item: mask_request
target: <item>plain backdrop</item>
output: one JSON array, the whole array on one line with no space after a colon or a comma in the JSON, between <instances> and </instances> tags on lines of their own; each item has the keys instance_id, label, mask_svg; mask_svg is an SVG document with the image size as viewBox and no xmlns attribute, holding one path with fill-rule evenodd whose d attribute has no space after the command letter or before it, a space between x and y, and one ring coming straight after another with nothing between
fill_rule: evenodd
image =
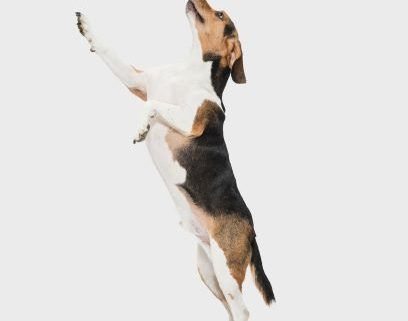
<instances>
[{"instance_id":1,"label":"plain backdrop","mask_svg":"<svg viewBox=\"0 0 408 321\"><path fill-rule=\"evenodd\" d=\"M134 146L140 102L127 91L94 54L76 29L75 11L80 10L89 16L97 33L125 59L139 68L180 61L190 49L190 29L184 13L185 1L154 0L78 1L17 1L3 2L0 23L0 320L5 321L228 320L223 308L202 284L196 271L194 238L180 228L173 204L143 144ZM265 268L275 290L277 302L271 309L266 308L248 276L244 288L245 298L253 320L408 320L407 304L408 298L407 217L408 211L407 130L408 84L407 1L346 0L342 1L273 1L213 0L215 8L226 9L235 21L243 46L248 85L229 84L224 97L227 113L225 134L233 166L241 192L252 212Z\"/></svg>"}]
</instances>

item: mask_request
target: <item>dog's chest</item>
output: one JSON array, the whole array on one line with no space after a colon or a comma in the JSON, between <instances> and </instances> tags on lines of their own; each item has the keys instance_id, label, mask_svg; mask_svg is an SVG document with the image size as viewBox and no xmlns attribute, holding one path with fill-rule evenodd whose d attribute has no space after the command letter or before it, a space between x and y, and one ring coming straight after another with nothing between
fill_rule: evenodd
<instances>
[{"instance_id":1,"label":"dog's chest","mask_svg":"<svg viewBox=\"0 0 408 321\"><path fill-rule=\"evenodd\" d=\"M205 242L208 238L207 232L200 223L198 219L193 212L190 203L178 186L186 181L187 172L175 159L173 150L178 145L186 143L186 139L180 135L174 132L166 126L155 121L152 125L146 140L146 144L155 165L163 179L175 203L177 210L180 215L182 227L192 233Z\"/></svg>"},{"instance_id":2,"label":"dog's chest","mask_svg":"<svg viewBox=\"0 0 408 321\"><path fill-rule=\"evenodd\" d=\"M158 101L177 106L187 115L194 113L206 99L214 100L215 94L206 90L203 84L210 83L208 66L197 70L190 66L182 64L177 65L167 66L158 69L149 71L149 79L147 89L148 99ZM167 185L176 185L184 183L186 178L186 170L179 165L174 156L175 144L184 144L188 139L176 133L167 126L157 121L153 121L148 136L147 134L146 143L155 164L164 180Z\"/></svg>"},{"instance_id":3,"label":"dog's chest","mask_svg":"<svg viewBox=\"0 0 408 321\"><path fill-rule=\"evenodd\" d=\"M211 79L211 64L200 64L196 65L192 64L181 63L177 64L159 67L148 71L147 91L148 99L155 100L181 106L195 107L193 106L203 96L216 96L214 91L213 91Z\"/></svg>"},{"instance_id":4,"label":"dog's chest","mask_svg":"<svg viewBox=\"0 0 408 321\"><path fill-rule=\"evenodd\" d=\"M169 136L171 132L171 129L160 122L154 121L151 125L151 127L146 139L146 144L153 160L162 177L167 185L176 185L184 183L186 178L186 170L180 166L178 162L175 160L174 153L170 147L169 142Z\"/></svg>"}]
</instances>

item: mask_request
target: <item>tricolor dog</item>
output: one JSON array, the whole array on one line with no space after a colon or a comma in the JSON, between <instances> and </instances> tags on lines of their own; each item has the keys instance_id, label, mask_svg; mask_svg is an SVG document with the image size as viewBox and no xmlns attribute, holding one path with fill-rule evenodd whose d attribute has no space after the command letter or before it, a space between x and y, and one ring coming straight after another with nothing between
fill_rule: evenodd
<instances>
[{"instance_id":1,"label":"tricolor dog","mask_svg":"<svg viewBox=\"0 0 408 321\"><path fill-rule=\"evenodd\" d=\"M77 13L79 31L91 44L91 51L96 53L129 90L144 101L143 115L135 142L145 141L152 158L166 185L173 198L181 218L181 225L196 236L198 241L198 271L203 281L214 295L222 302L229 314L230 320L239 321L248 320L249 314L242 297L242 286L248 265L250 266L257 286L268 305L274 300L274 294L270 283L263 269L260 253L257 245L252 217L237 187L223 135L223 126L225 117L222 93L231 75L234 82L241 84L246 82L241 45L236 28L226 12L213 10L205 0L192 0L187 2L186 11L193 34L193 47L188 60L177 64L159 67L144 71L139 70L123 62L95 35L87 18L82 13Z\"/></svg>"}]
</instances>

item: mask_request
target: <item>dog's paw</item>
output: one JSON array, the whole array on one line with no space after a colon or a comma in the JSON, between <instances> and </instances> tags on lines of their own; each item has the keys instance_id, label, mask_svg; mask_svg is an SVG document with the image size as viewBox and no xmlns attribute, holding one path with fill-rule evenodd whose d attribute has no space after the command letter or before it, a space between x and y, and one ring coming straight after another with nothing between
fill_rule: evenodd
<instances>
[{"instance_id":1,"label":"dog's paw","mask_svg":"<svg viewBox=\"0 0 408 321\"><path fill-rule=\"evenodd\" d=\"M76 12L77 20L77 25L80 32L87 40L91 46L91 52L95 52L96 50L97 42L96 38L92 32L89 21L88 20L85 15L79 12Z\"/></svg>"},{"instance_id":2,"label":"dog's paw","mask_svg":"<svg viewBox=\"0 0 408 321\"><path fill-rule=\"evenodd\" d=\"M150 129L150 125L151 124L147 123L143 125L139 128L137 135L133 141L134 144L141 142L142 142L145 140Z\"/></svg>"},{"instance_id":3,"label":"dog's paw","mask_svg":"<svg viewBox=\"0 0 408 321\"><path fill-rule=\"evenodd\" d=\"M151 108L147 108L148 104L146 103L144 107L144 118L143 122L139 127L138 133L133 141L134 144L141 142L145 140L150 129L150 123L155 116L156 116L156 112L152 109Z\"/></svg>"}]
</instances>

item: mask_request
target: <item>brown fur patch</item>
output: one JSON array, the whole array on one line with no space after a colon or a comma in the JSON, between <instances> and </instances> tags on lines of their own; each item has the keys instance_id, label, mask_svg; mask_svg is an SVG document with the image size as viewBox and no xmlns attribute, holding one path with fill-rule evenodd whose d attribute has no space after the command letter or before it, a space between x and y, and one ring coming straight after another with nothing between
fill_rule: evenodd
<instances>
[{"instance_id":1,"label":"brown fur patch","mask_svg":"<svg viewBox=\"0 0 408 321\"><path fill-rule=\"evenodd\" d=\"M204 55L208 54L212 54L217 55L221 57L220 66L224 68L228 67L230 63L230 58L233 47L232 40L228 39L224 39L223 32L224 28L224 24L215 23L208 28L212 31L204 32L199 32L199 37L202 49Z\"/></svg>"},{"instance_id":2,"label":"brown fur patch","mask_svg":"<svg viewBox=\"0 0 408 321\"><path fill-rule=\"evenodd\" d=\"M174 161L176 158L176 154L178 150L184 147L188 144L192 137L198 137L202 135L206 127L211 120L212 116L220 107L216 103L206 100L202 104L198 109L195 117L191 134L191 137L186 137L171 128L165 138L169 148L171 150Z\"/></svg>"},{"instance_id":3,"label":"brown fur patch","mask_svg":"<svg viewBox=\"0 0 408 321\"><path fill-rule=\"evenodd\" d=\"M204 131L207 126L207 125L215 114L219 107L216 103L206 100L205 100L203 104L198 108L193 125L192 132L192 136L197 137L201 136L204 132Z\"/></svg>"},{"instance_id":4,"label":"brown fur patch","mask_svg":"<svg viewBox=\"0 0 408 321\"><path fill-rule=\"evenodd\" d=\"M217 55L221 57L220 63L223 68L232 65L231 60L232 53L235 47L239 45L239 39L237 31L234 29L227 37L224 32L227 26L232 26L234 25L227 13L223 12L224 16L222 20L217 17L216 10L212 9L205 0L195 0L194 2L198 11L205 21L206 23L196 22L196 26L203 53L204 55L209 54ZM236 59L239 58L237 54Z\"/></svg>"},{"instance_id":5,"label":"brown fur patch","mask_svg":"<svg viewBox=\"0 0 408 321\"><path fill-rule=\"evenodd\" d=\"M212 223L209 231L212 237L218 244L223 251L226 257L228 266L232 275L237 282L241 290L242 284L245 278L246 270L250 262L251 256L251 241L254 236L254 232L253 228L249 223L249 222L241 218L237 215L224 215L212 218Z\"/></svg>"},{"instance_id":6,"label":"brown fur patch","mask_svg":"<svg viewBox=\"0 0 408 321\"><path fill-rule=\"evenodd\" d=\"M137 88L128 88L132 93L144 101L147 101L147 93L144 91ZM135 71L138 74L143 73L143 71L135 68L133 65L132 67Z\"/></svg>"},{"instance_id":7,"label":"brown fur patch","mask_svg":"<svg viewBox=\"0 0 408 321\"><path fill-rule=\"evenodd\" d=\"M253 228L249 222L235 214L221 215L212 215L196 205L188 194L184 190L180 188L180 190L186 197L192 211L200 223L207 231L210 237L214 239L223 251L226 257L228 266L231 274L236 281L241 289L245 277L246 271L251 259L251 241L255 235ZM209 243L209 240L203 240L204 242Z\"/></svg>"},{"instance_id":8,"label":"brown fur patch","mask_svg":"<svg viewBox=\"0 0 408 321\"><path fill-rule=\"evenodd\" d=\"M175 159L176 161L176 156L177 150L178 150L188 144L189 140L189 138L184 136L181 134L172 129L169 129L168 134L167 134L165 139L169 148L172 153L174 161Z\"/></svg>"},{"instance_id":9,"label":"brown fur patch","mask_svg":"<svg viewBox=\"0 0 408 321\"><path fill-rule=\"evenodd\" d=\"M130 91L135 95L144 101L147 101L147 94L146 92L136 88L129 88Z\"/></svg>"}]
</instances>

